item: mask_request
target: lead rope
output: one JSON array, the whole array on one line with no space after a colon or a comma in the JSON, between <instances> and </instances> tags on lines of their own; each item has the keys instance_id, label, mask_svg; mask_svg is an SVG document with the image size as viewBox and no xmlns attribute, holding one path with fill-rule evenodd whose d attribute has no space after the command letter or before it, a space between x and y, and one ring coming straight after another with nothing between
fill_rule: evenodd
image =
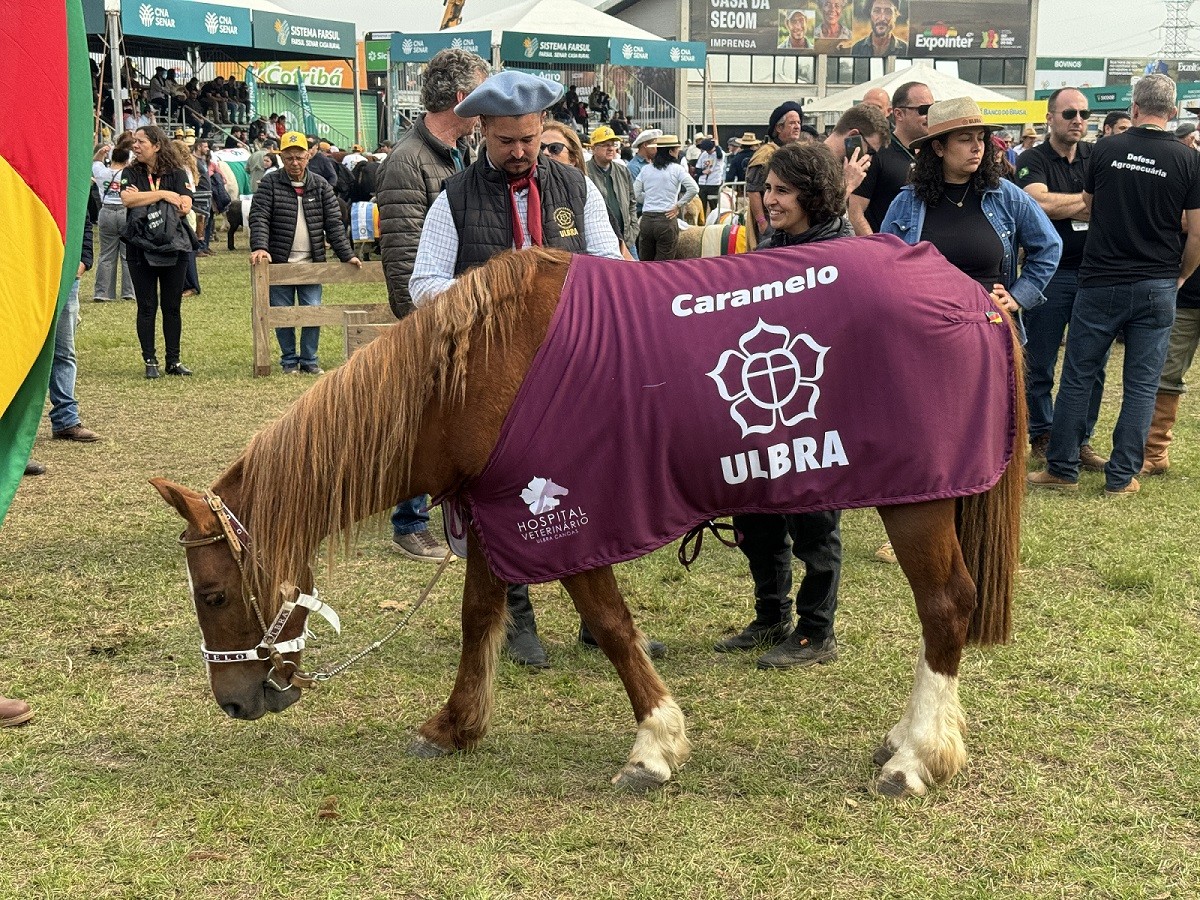
<instances>
[{"instance_id":1,"label":"lead rope","mask_svg":"<svg viewBox=\"0 0 1200 900\"><path fill-rule=\"evenodd\" d=\"M440 563L437 570L412 607L390 631L340 664L329 670L310 673L296 672L292 675L291 682L304 689L315 687L342 673L370 654L377 651L394 637L404 628L426 600L441 577L454 555L448 551Z\"/></svg>"}]
</instances>

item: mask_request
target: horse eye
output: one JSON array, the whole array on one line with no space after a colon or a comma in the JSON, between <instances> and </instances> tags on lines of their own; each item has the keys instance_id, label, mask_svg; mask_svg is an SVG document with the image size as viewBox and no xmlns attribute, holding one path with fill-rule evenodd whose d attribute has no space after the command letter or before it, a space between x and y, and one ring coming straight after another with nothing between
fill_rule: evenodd
<instances>
[{"instance_id":1,"label":"horse eye","mask_svg":"<svg viewBox=\"0 0 1200 900\"><path fill-rule=\"evenodd\" d=\"M222 605L226 602L226 597L224 591L220 591L202 595L200 599L206 605L212 607L218 607Z\"/></svg>"}]
</instances>

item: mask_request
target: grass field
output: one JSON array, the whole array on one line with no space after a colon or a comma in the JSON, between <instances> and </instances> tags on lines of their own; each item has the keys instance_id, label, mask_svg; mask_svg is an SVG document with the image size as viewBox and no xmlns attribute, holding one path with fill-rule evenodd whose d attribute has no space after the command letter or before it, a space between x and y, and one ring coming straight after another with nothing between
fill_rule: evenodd
<instances>
[{"instance_id":1,"label":"grass field","mask_svg":"<svg viewBox=\"0 0 1200 900\"><path fill-rule=\"evenodd\" d=\"M132 302L94 304L85 278L78 341L82 421L105 437L98 445L51 442L47 421L33 452L50 472L24 481L0 534L0 692L35 704L34 723L0 732L0 898L929 898L1194 898L1200 890L1200 407L1184 400L1170 475L1149 480L1135 499L1105 500L1100 475L1085 474L1078 496L1031 496L1027 502L1014 644L965 656L961 687L971 759L964 773L923 800L893 802L870 795L871 754L907 700L918 636L914 605L900 571L871 559L884 531L874 511L849 512L844 518L845 566L837 628L842 660L812 672L759 672L751 655L716 655L711 642L749 620L751 583L741 554L712 544L691 572L680 568L672 546L617 570L638 624L671 647L659 668L687 715L695 753L675 782L649 798L614 793L607 781L627 757L635 732L627 700L607 660L575 645L577 619L558 585L532 590L553 668L538 675L501 663L492 733L478 751L442 760L418 761L403 754L412 732L446 699L457 662L457 601L463 567L456 565L406 631L383 651L281 715L248 724L227 719L212 702L198 650L199 633L187 593L177 518L145 481L157 474L200 488L211 482L253 434L313 382L305 378L250 378L249 278L244 251L201 260L203 296L184 301L183 361L197 372L191 379L142 379ZM387 628L433 570L390 553L385 528L367 529L354 556L318 580L347 627L339 640L318 625L316 664L337 662ZM1106 451L1121 378L1116 352L1096 448ZM321 341L325 369L340 362L341 333L330 330Z\"/></svg>"}]
</instances>

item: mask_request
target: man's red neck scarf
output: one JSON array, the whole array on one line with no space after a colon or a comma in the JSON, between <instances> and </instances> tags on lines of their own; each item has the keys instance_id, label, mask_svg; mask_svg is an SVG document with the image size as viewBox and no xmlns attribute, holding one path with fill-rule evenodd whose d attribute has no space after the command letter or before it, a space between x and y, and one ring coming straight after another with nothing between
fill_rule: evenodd
<instances>
[{"instance_id":1,"label":"man's red neck scarf","mask_svg":"<svg viewBox=\"0 0 1200 900\"><path fill-rule=\"evenodd\" d=\"M514 243L515 249L521 249L524 245L524 233L518 213L518 208L515 194L521 190L528 189L527 217L530 241L533 246L543 246L542 214L540 192L536 175L537 165L536 160L526 174L518 177L508 176L508 184Z\"/></svg>"}]
</instances>

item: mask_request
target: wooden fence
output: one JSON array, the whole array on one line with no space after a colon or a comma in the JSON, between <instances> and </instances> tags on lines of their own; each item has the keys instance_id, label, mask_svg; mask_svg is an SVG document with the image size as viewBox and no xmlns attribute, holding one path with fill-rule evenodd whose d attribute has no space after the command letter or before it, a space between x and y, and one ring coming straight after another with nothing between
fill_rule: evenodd
<instances>
[{"instance_id":1,"label":"wooden fence","mask_svg":"<svg viewBox=\"0 0 1200 900\"><path fill-rule=\"evenodd\" d=\"M254 376L265 376L271 373L273 359L276 355L272 330L278 327L332 326L345 328L345 350L347 358L353 351L371 340L384 328L394 324L396 320L387 303L340 303L318 306L271 307L269 298L271 285L336 284L381 284L385 281L381 262L364 262L360 268L342 262L272 264L263 262L251 266L253 351Z\"/></svg>"}]
</instances>

